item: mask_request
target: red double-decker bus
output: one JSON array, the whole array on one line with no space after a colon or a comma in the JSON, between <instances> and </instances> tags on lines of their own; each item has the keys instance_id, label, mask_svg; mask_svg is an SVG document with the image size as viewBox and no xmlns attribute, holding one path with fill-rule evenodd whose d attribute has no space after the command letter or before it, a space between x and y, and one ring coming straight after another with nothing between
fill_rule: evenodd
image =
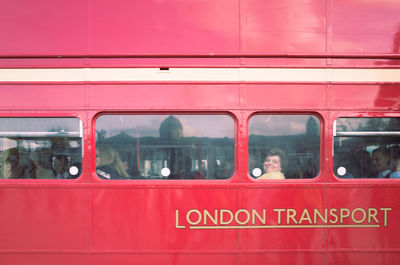
<instances>
[{"instance_id":1,"label":"red double-decker bus","mask_svg":"<svg viewBox=\"0 0 400 265\"><path fill-rule=\"evenodd\" d=\"M127 1L74 0L70 1L3 1L0 13L0 265L30 264L247 264L396 264L400 262L400 201L400 68L399 1L357 1L310 0L306 1L219 0L213 1L176 0Z\"/></svg>"}]
</instances>

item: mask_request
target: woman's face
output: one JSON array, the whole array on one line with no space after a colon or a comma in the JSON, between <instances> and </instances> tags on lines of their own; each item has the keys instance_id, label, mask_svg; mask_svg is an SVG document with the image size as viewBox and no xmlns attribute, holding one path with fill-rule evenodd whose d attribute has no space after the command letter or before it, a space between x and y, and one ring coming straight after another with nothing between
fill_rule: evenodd
<instances>
[{"instance_id":1,"label":"woman's face","mask_svg":"<svg viewBox=\"0 0 400 265\"><path fill-rule=\"evenodd\" d=\"M115 157L113 153L109 152L110 151L106 149L104 150L99 149L101 150L96 150L96 167L113 165L112 164L115 162Z\"/></svg>"},{"instance_id":2,"label":"woman's face","mask_svg":"<svg viewBox=\"0 0 400 265\"><path fill-rule=\"evenodd\" d=\"M273 172L281 171L281 164L280 157L277 155L273 155L271 156L267 156L264 162L263 168L266 173Z\"/></svg>"}]
</instances>

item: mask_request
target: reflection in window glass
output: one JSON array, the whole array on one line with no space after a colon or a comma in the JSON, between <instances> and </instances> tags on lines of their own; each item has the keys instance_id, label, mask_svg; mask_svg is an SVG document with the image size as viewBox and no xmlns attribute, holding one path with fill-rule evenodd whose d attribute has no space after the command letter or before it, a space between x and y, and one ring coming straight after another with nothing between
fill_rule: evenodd
<instances>
[{"instance_id":1,"label":"reflection in window glass","mask_svg":"<svg viewBox=\"0 0 400 265\"><path fill-rule=\"evenodd\" d=\"M344 178L400 178L400 118L338 118L334 125L334 171L337 177Z\"/></svg>"},{"instance_id":2,"label":"reflection in window glass","mask_svg":"<svg viewBox=\"0 0 400 265\"><path fill-rule=\"evenodd\" d=\"M1 174L2 178L11 179L70 179L77 178L80 174L81 170L82 152L82 126L80 120L76 118L0 118L0 148Z\"/></svg>"},{"instance_id":3,"label":"reflection in window glass","mask_svg":"<svg viewBox=\"0 0 400 265\"><path fill-rule=\"evenodd\" d=\"M226 115L105 115L98 118L96 122L96 131L97 135L96 146L96 171L99 177L105 179L225 179L231 177L234 171L234 123L232 118Z\"/></svg>"},{"instance_id":4,"label":"reflection in window glass","mask_svg":"<svg viewBox=\"0 0 400 265\"><path fill-rule=\"evenodd\" d=\"M319 173L320 141L320 122L315 116L307 115L256 115L251 118L249 122L249 172L251 176L260 179L292 179L313 178Z\"/></svg>"}]
</instances>

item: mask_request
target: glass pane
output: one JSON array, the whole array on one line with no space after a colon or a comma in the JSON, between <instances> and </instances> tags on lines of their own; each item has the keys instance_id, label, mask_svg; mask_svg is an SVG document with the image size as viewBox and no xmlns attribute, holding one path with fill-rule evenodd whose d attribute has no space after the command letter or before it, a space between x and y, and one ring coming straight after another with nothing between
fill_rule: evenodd
<instances>
[{"instance_id":1,"label":"glass pane","mask_svg":"<svg viewBox=\"0 0 400 265\"><path fill-rule=\"evenodd\" d=\"M249 172L251 176L260 179L292 179L313 178L319 173L320 141L320 122L316 117L309 115L256 115L250 119L249 126Z\"/></svg>"},{"instance_id":2,"label":"glass pane","mask_svg":"<svg viewBox=\"0 0 400 265\"><path fill-rule=\"evenodd\" d=\"M81 170L82 152L82 126L80 120L76 118L0 118L0 136L1 166L2 178L11 179L70 179L77 178L80 174Z\"/></svg>"},{"instance_id":3,"label":"glass pane","mask_svg":"<svg viewBox=\"0 0 400 265\"><path fill-rule=\"evenodd\" d=\"M400 131L400 118L340 118L336 120L336 132L371 132L368 134L358 133L350 135L343 135L339 134L334 137L334 171L336 176L342 178L400 178L400 134L396 134Z\"/></svg>"},{"instance_id":4,"label":"glass pane","mask_svg":"<svg viewBox=\"0 0 400 265\"><path fill-rule=\"evenodd\" d=\"M234 171L234 122L232 118L226 115L105 115L98 118L96 122L97 139L96 144L96 170L99 177L106 179L225 179L231 177Z\"/></svg>"},{"instance_id":5,"label":"glass pane","mask_svg":"<svg viewBox=\"0 0 400 265\"><path fill-rule=\"evenodd\" d=\"M361 132L363 131L368 132L383 132L381 131L393 132L400 131L400 119L396 118L340 118L336 120L336 132Z\"/></svg>"}]
</instances>

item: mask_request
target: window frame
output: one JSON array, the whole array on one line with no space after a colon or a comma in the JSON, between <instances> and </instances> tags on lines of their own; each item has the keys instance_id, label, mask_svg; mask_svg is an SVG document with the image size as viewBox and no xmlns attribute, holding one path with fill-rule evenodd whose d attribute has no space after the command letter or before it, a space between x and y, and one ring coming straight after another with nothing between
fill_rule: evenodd
<instances>
[{"instance_id":1,"label":"window frame","mask_svg":"<svg viewBox=\"0 0 400 265\"><path fill-rule=\"evenodd\" d=\"M342 111L332 112L331 119L330 135L332 135L332 139L331 146L332 150L331 154L330 165L332 169L330 172L331 177L334 182L341 183L355 183L359 184L376 186L378 181L380 185L387 185L400 184L399 180L395 178L342 178L337 176L335 170L334 158L335 146L335 137L342 137L339 135L335 135L336 121L341 118L395 118L400 119L399 113L394 111L389 111L373 110L368 112L356 111L352 111L344 112ZM379 131L373 132L361 132L349 133L338 133L345 137L374 137L374 132L378 136L382 137L391 136L400 136L400 133L392 133L386 134ZM361 136L364 133L366 135Z\"/></svg>"},{"instance_id":2,"label":"window frame","mask_svg":"<svg viewBox=\"0 0 400 265\"><path fill-rule=\"evenodd\" d=\"M56 112L58 111L46 112L43 111L35 112L28 111L24 112L9 112L0 112L0 118L38 118L42 119L49 118L54 118L58 119L67 118L73 118L78 120L79 124L79 131L81 142L81 159L80 161L81 165L80 174L78 177L69 179L59 179L55 178L49 179L34 179L28 178L12 179L0 178L0 183L4 183L5 185L12 184L10 185L16 184L18 185L19 183L24 185L27 184L35 186L36 184L40 185L44 182L51 184L64 184L73 182L77 182L81 181L83 176L86 169L85 160L85 127L84 118L86 115L77 114L76 112L72 113L68 112Z\"/></svg>"},{"instance_id":3,"label":"window frame","mask_svg":"<svg viewBox=\"0 0 400 265\"><path fill-rule=\"evenodd\" d=\"M325 153L324 154L325 147L325 143L324 139L326 139L325 126L325 122L326 118L323 112L311 112L303 111L299 112L287 111L256 111L249 114L247 118L247 140L246 138L247 146L247 155L248 159L246 167L249 168L250 164L250 158L249 154L250 150L249 138L250 134L250 120L255 116L263 115L270 116L312 116L316 118L319 122L319 160L317 161L319 164L319 169L317 174L312 178L298 178L300 179L291 178L267 180L259 180L251 175L249 170L247 170L247 179L253 183L262 184L260 185L269 184L285 185L291 183L314 183L319 182L324 175L324 171L325 165L324 161Z\"/></svg>"},{"instance_id":4,"label":"window frame","mask_svg":"<svg viewBox=\"0 0 400 265\"><path fill-rule=\"evenodd\" d=\"M109 184L115 184L119 185L124 184L124 186L131 185L137 186L138 185L143 185L147 187L150 185L154 186L155 185L168 186L178 184L187 185L185 183L205 185L212 183L228 183L234 181L238 176L238 141L239 137L238 132L238 120L237 118L238 114L234 111L188 111L172 110L168 111L164 110L160 111L105 111L96 113L92 120L92 133L93 137L91 154L93 158L91 164L91 178L99 182L103 182ZM97 140L96 129L96 124L98 119L103 116L119 116L117 115L147 116L162 115L167 116L174 115L191 116L189 115L200 116L212 115L223 116L229 116L233 122L233 144L234 166L232 175L230 178L222 179L146 179L101 179L96 172L96 145Z\"/></svg>"}]
</instances>

